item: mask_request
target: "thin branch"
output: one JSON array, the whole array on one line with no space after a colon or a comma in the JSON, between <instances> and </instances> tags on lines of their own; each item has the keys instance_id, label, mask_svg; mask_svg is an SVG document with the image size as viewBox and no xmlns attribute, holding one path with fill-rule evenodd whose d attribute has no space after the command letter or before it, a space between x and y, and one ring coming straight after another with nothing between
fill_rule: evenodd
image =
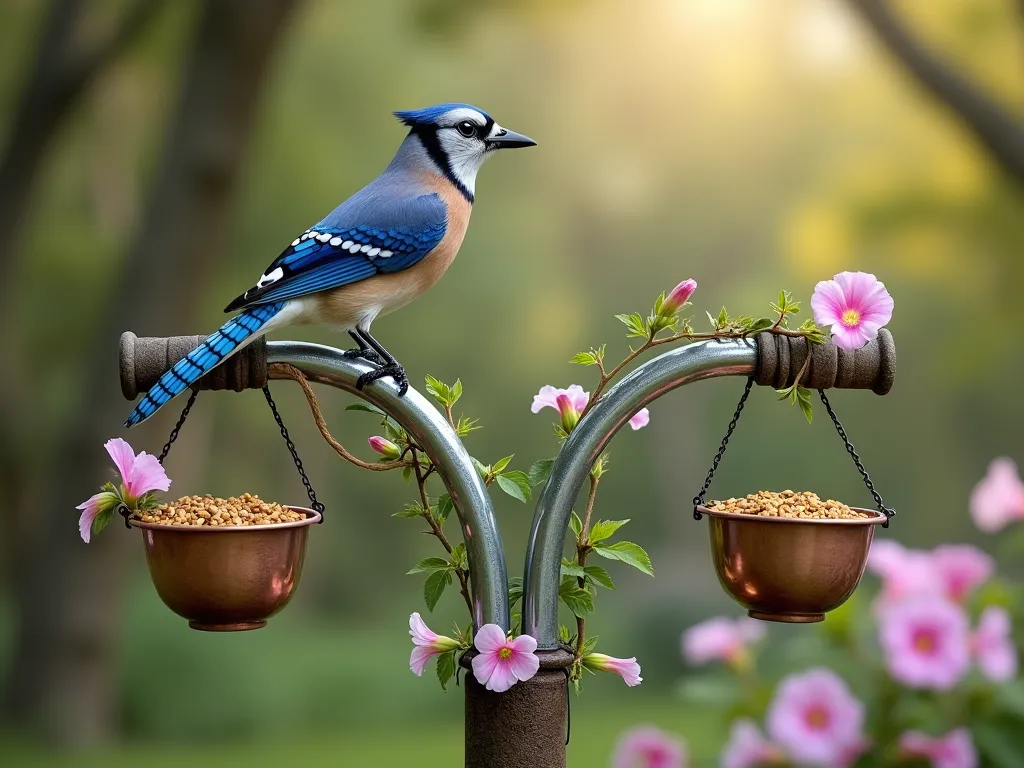
<instances>
[{"instance_id":1,"label":"thin branch","mask_svg":"<svg viewBox=\"0 0 1024 768\"><path fill-rule=\"evenodd\" d=\"M850 4L865 20L888 49L928 91L956 113L1004 170L1019 182L1024 183L1024 125L993 100L945 65L911 34L906 25L893 12L888 0L848 0Z\"/></svg>"}]
</instances>

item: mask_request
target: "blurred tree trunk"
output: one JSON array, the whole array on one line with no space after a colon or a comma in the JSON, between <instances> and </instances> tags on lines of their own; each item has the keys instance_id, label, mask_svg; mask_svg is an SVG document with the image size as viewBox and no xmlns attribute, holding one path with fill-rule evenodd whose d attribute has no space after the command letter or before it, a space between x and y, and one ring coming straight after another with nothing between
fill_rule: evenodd
<instances>
[{"instance_id":1,"label":"blurred tree trunk","mask_svg":"<svg viewBox=\"0 0 1024 768\"><path fill-rule=\"evenodd\" d=\"M894 57L928 90L959 117L996 162L1011 176L1024 184L1024 123L980 90L940 61L911 33L904 21L900 19L891 7L891 0L848 0ZM1024 9L1024 2L1019 1L1019 5Z\"/></svg>"},{"instance_id":2,"label":"blurred tree trunk","mask_svg":"<svg viewBox=\"0 0 1024 768\"><path fill-rule=\"evenodd\" d=\"M196 304L196 287L221 250L271 57L297 0L205 0L202 4L173 123L139 229L128 251L120 280L107 304L93 348L86 351L80 375L81 406L59 437L46 477L59 477L61 481L35 496L30 539L20 541L13 582L18 624L7 700L9 714L43 731L49 741L75 747L106 740L115 727L117 641L120 634L124 550L137 539L115 528L86 547L77 536L74 507L93 490L110 471L101 443L116 432L128 409L117 384L117 342L120 332L138 323L140 309L153 333L182 333Z\"/></svg>"}]
</instances>

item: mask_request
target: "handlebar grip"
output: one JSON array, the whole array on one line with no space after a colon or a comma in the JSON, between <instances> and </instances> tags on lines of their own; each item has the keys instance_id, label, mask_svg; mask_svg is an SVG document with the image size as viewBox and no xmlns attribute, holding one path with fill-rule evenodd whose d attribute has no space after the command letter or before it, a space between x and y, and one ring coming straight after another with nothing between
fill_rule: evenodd
<instances>
[{"instance_id":1,"label":"handlebar grip","mask_svg":"<svg viewBox=\"0 0 1024 768\"><path fill-rule=\"evenodd\" d=\"M843 388L848 389L869 389L879 395L886 395L891 389L895 379L896 355L894 340L888 330L882 328L876 338L858 350L839 349L830 341L818 344L810 344L812 357L800 384L811 389ZM786 336L764 332L756 336L758 355L754 379L757 384L784 390L793 384L805 361L809 342L805 338Z\"/></svg>"},{"instance_id":2,"label":"handlebar grip","mask_svg":"<svg viewBox=\"0 0 1024 768\"><path fill-rule=\"evenodd\" d=\"M148 391L166 371L205 340L207 336L147 337L141 338L128 331L122 334L120 341L120 377L122 393L126 399L133 400L141 393ZM262 337L250 343L200 379L195 386L200 389L241 391L245 389L261 389L268 380L266 340Z\"/></svg>"}]
</instances>

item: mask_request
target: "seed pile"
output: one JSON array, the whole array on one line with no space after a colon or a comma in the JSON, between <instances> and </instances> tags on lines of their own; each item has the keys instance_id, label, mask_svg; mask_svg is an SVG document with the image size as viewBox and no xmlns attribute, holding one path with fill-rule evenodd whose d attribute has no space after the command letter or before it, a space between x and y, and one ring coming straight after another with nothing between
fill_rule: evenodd
<instances>
[{"instance_id":1,"label":"seed pile","mask_svg":"<svg viewBox=\"0 0 1024 768\"><path fill-rule=\"evenodd\" d=\"M869 516L854 510L842 503L831 499L823 501L813 492L795 492L791 490L785 490L780 493L771 491L760 491L742 498L733 498L709 504L709 508L715 511L759 516L813 519L861 519Z\"/></svg>"},{"instance_id":2,"label":"seed pile","mask_svg":"<svg viewBox=\"0 0 1024 768\"><path fill-rule=\"evenodd\" d=\"M246 493L240 496L226 499L214 497L209 495L184 497L136 515L142 522L164 525L185 526L212 526L217 527L262 525L295 522L305 519L304 515L275 503L263 501L257 496Z\"/></svg>"}]
</instances>

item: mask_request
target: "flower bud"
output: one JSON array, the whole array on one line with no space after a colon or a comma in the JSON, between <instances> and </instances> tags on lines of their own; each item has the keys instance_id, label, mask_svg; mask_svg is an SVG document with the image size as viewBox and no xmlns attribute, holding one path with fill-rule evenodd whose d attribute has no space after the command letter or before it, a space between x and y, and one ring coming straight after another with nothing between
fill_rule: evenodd
<instances>
[{"instance_id":1,"label":"flower bud","mask_svg":"<svg viewBox=\"0 0 1024 768\"><path fill-rule=\"evenodd\" d=\"M368 439L368 444L373 451L388 459L398 459L401 455L401 449L394 443L381 436L373 436Z\"/></svg>"},{"instance_id":2,"label":"flower bud","mask_svg":"<svg viewBox=\"0 0 1024 768\"><path fill-rule=\"evenodd\" d=\"M696 290L697 284L695 280L691 279L687 279L676 286L665 298L662 303L658 313L662 317L672 317L678 312L689 299Z\"/></svg>"},{"instance_id":3,"label":"flower bud","mask_svg":"<svg viewBox=\"0 0 1024 768\"><path fill-rule=\"evenodd\" d=\"M571 432L578 422L580 415L575 406L571 398L566 394L558 394L556 401L561 418L561 423L563 430L567 433Z\"/></svg>"}]
</instances>

